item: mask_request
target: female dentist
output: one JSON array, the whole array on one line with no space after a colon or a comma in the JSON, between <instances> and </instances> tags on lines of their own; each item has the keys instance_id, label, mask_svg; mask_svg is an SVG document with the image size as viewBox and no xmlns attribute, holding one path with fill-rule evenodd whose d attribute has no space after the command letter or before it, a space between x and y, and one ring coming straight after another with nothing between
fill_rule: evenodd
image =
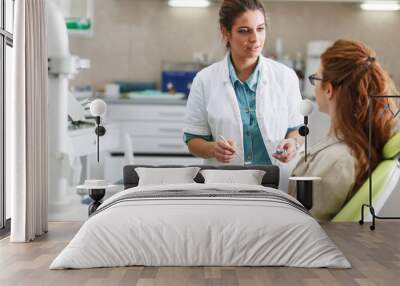
<instances>
[{"instance_id":1,"label":"female dentist","mask_svg":"<svg viewBox=\"0 0 400 286\"><path fill-rule=\"evenodd\" d=\"M303 140L297 129L302 124L303 118L298 111L301 98L298 79L294 71L281 64L266 58L261 55L266 35L266 16L264 7L259 0L224 0L219 12L219 21L222 34L229 52L223 60L204 69L197 74L192 85L187 104L184 128L184 139L193 155L207 159L209 164L227 163L237 165L249 164L254 165L263 165L275 163L277 159L282 162L288 162L295 156L298 149Z\"/></svg>"}]
</instances>

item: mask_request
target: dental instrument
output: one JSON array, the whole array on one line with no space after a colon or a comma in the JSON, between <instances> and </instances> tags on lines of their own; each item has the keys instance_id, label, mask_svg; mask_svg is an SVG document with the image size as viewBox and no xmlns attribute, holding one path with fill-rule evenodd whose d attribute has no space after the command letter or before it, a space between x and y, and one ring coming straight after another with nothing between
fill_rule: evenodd
<instances>
[{"instance_id":1,"label":"dental instrument","mask_svg":"<svg viewBox=\"0 0 400 286\"><path fill-rule=\"evenodd\" d=\"M226 144L230 146L232 145L221 135L219 135L219 138ZM241 157L235 150L235 154L239 160L240 158L241 160Z\"/></svg>"}]
</instances>

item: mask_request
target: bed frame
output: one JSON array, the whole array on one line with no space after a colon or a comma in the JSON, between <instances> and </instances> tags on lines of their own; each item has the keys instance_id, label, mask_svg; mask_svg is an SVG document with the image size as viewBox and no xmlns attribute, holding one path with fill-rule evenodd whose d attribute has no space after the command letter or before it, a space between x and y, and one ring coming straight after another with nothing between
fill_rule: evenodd
<instances>
[{"instance_id":1,"label":"bed frame","mask_svg":"<svg viewBox=\"0 0 400 286\"><path fill-rule=\"evenodd\" d=\"M135 187L138 185L139 179L138 175L135 170L135 168L140 167L157 168L155 167L164 168L191 167L200 167L202 170L207 169L230 170L248 170L253 169L267 171L262 180L262 185L266 187L270 187L278 189L279 183L279 167L277 166L269 165L235 166L230 165L226 166L197 165L186 166L178 165L157 165L159 166L151 165L126 165L123 170L123 179L124 189ZM200 173L194 178L195 182L200 183L204 183L204 179Z\"/></svg>"}]
</instances>

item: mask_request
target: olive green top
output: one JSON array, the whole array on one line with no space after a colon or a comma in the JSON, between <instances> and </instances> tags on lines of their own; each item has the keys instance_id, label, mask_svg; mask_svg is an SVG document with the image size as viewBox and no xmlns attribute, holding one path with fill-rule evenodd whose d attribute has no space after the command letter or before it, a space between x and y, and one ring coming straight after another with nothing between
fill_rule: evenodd
<instances>
[{"instance_id":1,"label":"olive green top","mask_svg":"<svg viewBox=\"0 0 400 286\"><path fill-rule=\"evenodd\" d=\"M304 153L293 170L292 176L304 176L321 177L321 181L313 181L313 206L310 212L317 220L331 220L342 208L346 202L349 194L353 187L355 182L355 159L351 154L348 146L334 137L327 136L308 150L307 162L304 161ZM290 180L289 185L289 194L296 197L296 183Z\"/></svg>"}]
</instances>

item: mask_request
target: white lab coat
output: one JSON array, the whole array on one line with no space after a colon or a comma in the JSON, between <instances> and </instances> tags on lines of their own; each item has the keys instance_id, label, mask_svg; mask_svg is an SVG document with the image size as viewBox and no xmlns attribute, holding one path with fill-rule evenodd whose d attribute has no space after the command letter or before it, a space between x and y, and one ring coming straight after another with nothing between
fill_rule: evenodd
<instances>
[{"instance_id":1,"label":"white lab coat","mask_svg":"<svg viewBox=\"0 0 400 286\"><path fill-rule=\"evenodd\" d=\"M187 102L184 132L200 135L212 135L215 140L219 140L220 135L227 139L235 140L238 154L229 164L234 165L244 165L243 128L238 101L229 77L228 64L228 54L224 59L200 71L194 79ZM256 92L256 117L265 145L273 164L278 163L272 156L277 146L285 137L288 128L302 124L303 118L299 112L301 97L298 78L293 70L273 60L260 56L261 63L260 76ZM221 164L216 159L207 160L206 164Z\"/></svg>"}]
</instances>

